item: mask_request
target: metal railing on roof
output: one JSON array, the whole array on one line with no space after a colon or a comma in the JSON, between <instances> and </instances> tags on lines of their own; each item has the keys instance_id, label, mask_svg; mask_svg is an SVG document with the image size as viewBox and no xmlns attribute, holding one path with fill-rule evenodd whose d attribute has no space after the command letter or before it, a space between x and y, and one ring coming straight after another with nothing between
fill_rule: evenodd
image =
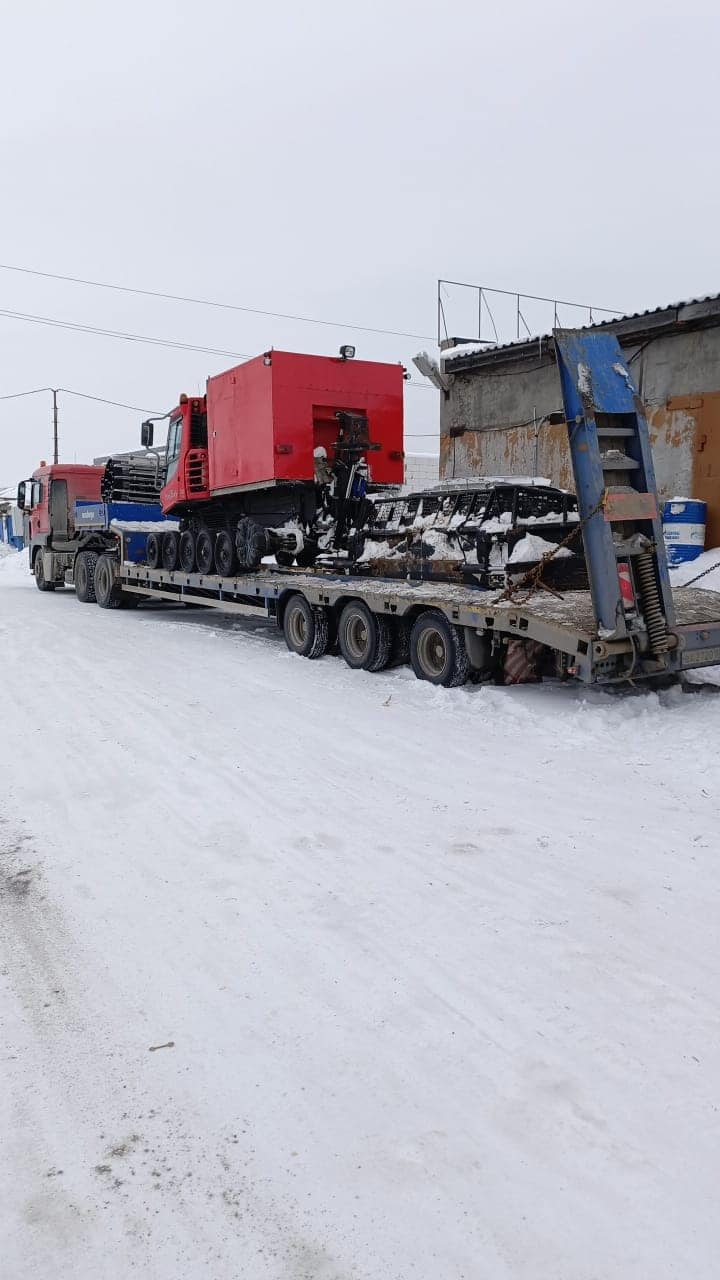
<instances>
[{"instance_id":1,"label":"metal railing on roof","mask_svg":"<svg viewBox=\"0 0 720 1280\"><path fill-rule=\"evenodd\" d=\"M473 342L499 345L537 336L559 327L578 327L595 322L596 316L604 319L621 316L623 312L599 306L493 288L482 285L439 279L437 290L437 345L450 342ZM454 317L459 317L460 323L451 328ZM448 311L453 311L448 324Z\"/></svg>"}]
</instances>

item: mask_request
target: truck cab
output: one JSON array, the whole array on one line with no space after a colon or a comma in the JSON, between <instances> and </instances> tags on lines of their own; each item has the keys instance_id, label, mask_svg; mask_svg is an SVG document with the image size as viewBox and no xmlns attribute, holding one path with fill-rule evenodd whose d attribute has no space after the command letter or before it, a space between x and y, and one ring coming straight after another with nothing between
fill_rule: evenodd
<instances>
[{"instance_id":1,"label":"truck cab","mask_svg":"<svg viewBox=\"0 0 720 1280\"><path fill-rule=\"evenodd\" d=\"M19 483L16 503L24 515L30 566L40 590L49 590L63 583L66 569L71 569L79 543L79 535L74 522L75 502L80 501L100 501L101 480L105 469L100 466L53 464L42 462L30 479Z\"/></svg>"},{"instance_id":2,"label":"truck cab","mask_svg":"<svg viewBox=\"0 0 720 1280\"><path fill-rule=\"evenodd\" d=\"M208 476L208 443L206 398L182 395L176 408L170 412L165 459L165 482L160 495L162 511L166 514L195 501L209 499ZM153 441L153 423L150 421L143 423L141 439L144 448L151 448Z\"/></svg>"}]
</instances>

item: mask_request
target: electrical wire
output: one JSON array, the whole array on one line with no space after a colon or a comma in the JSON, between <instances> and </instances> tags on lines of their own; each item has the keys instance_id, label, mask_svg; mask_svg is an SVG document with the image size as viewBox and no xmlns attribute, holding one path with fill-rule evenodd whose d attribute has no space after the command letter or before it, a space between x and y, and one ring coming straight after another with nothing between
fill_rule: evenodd
<instances>
[{"instance_id":1,"label":"electrical wire","mask_svg":"<svg viewBox=\"0 0 720 1280\"><path fill-rule=\"evenodd\" d=\"M242 360L252 358L246 353L241 353L145 335L112 330L53 318L0 309L0 316L57 328L134 342L227 357Z\"/></svg>"},{"instance_id":2,"label":"electrical wire","mask_svg":"<svg viewBox=\"0 0 720 1280\"><path fill-rule=\"evenodd\" d=\"M113 291L245 313L329 327L390 336L404 337L426 341L433 341L432 336L316 318L299 314L282 313L269 310L182 295L177 295L154 290L136 288L113 283L86 279L7 264L0 264L0 270Z\"/></svg>"},{"instance_id":3,"label":"electrical wire","mask_svg":"<svg viewBox=\"0 0 720 1280\"><path fill-rule=\"evenodd\" d=\"M254 358L247 353L241 353L147 335L110 330L95 326L46 317L0 309L0 316L62 329L127 341L201 353L225 356L243 361ZM406 379L408 385L431 391L436 389L429 384L421 383L411 379ZM35 392L24 392L17 395L35 394ZM16 397L0 397L2 399Z\"/></svg>"},{"instance_id":4,"label":"electrical wire","mask_svg":"<svg viewBox=\"0 0 720 1280\"><path fill-rule=\"evenodd\" d=\"M128 404L67 388L59 388L58 391L77 397L133 411L151 414L160 414L160 410Z\"/></svg>"},{"instance_id":5,"label":"electrical wire","mask_svg":"<svg viewBox=\"0 0 720 1280\"><path fill-rule=\"evenodd\" d=\"M7 401L39 394L45 392L50 394L54 391L58 394L62 393L112 406L139 412L155 414L158 410L129 404L67 388L61 388L42 387L12 394L0 395L0 401Z\"/></svg>"},{"instance_id":6,"label":"electrical wire","mask_svg":"<svg viewBox=\"0 0 720 1280\"><path fill-rule=\"evenodd\" d=\"M17 393L9 394L0 396L0 400L4 401L8 400L12 400L38 394L42 392L51 392L53 388L47 387L42 387Z\"/></svg>"}]
</instances>

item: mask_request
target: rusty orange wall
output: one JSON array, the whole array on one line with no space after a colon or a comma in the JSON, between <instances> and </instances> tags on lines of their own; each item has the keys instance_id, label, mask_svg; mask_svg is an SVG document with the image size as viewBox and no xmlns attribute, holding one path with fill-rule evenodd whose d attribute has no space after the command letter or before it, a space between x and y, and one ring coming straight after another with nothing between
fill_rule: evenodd
<instances>
[{"instance_id":1,"label":"rusty orange wall","mask_svg":"<svg viewBox=\"0 0 720 1280\"><path fill-rule=\"evenodd\" d=\"M708 503L706 544L708 548L720 546L720 392L703 394L693 409L696 425L693 459L692 484L692 496Z\"/></svg>"}]
</instances>

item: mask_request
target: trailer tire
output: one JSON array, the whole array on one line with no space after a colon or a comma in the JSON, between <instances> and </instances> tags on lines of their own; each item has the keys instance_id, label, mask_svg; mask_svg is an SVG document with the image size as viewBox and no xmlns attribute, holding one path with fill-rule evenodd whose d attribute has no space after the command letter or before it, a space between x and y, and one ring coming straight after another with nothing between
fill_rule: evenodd
<instances>
[{"instance_id":1,"label":"trailer tire","mask_svg":"<svg viewBox=\"0 0 720 1280\"><path fill-rule=\"evenodd\" d=\"M80 603L96 603L96 598L94 578L98 556L96 552L90 551L80 551L76 557L73 574L74 578L76 597Z\"/></svg>"},{"instance_id":2,"label":"trailer tire","mask_svg":"<svg viewBox=\"0 0 720 1280\"><path fill-rule=\"evenodd\" d=\"M462 629L452 625L440 610L427 610L418 617L412 628L410 639L410 662L417 678L445 688L459 687L467 681L470 665Z\"/></svg>"},{"instance_id":3,"label":"trailer tire","mask_svg":"<svg viewBox=\"0 0 720 1280\"><path fill-rule=\"evenodd\" d=\"M195 536L192 530L185 530L180 534L178 555L180 568L187 573L193 572L195 568L196 547L195 546Z\"/></svg>"},{"instance_id":4,"label":"trailer tire","mask_svg":"<svg viewBox=\"0 0 720 1280\"><path fill-rule=\"evenodd\" d=\"M195 541L195 557L198 573L205 576L213 572L213 556L214 550L213 537L210 531L207 527L201 527L197 533Z\"/></svg>"},{"instance_id":5,"label":"trailer tire","mask_svg":"<svg viewBox=\"0 0 720 1280\"><path fill-rule=\"evenodd\" d=\"M393 635L390 622L387 618L374 614L362 601L354 600L346 604L340 616L338 628L338 638L340 651L347 664L353 669L360 669L372 672L377 672L387 667L391 657Z\"/></svg>"},{"instance_id":6,"label":"trailer tire","mask_svg":"<svg viewBox=\"0 0 720 1280\"><path fill-rule=\"evenodd\" d=\"M33 567L33 571L37 588L43 592L50 592L55 590L55 583L46 581L44 570L43 555L42 550L39 550L36 556Z\"/></svg>"},{"instance_id":7,"label":"trailer tire","mask_svg":"<svg viewBox=\"0 0 720 1280\"><path fill-rule=\"evenodd\" d=\"M179 537L177 533L173 531L163 535L162 542L162 563L165 570L171 572L177 569L179 553Z\"/></svg>"},{"instance_id":8,"label":"trailer tire","mask_svg":"<svg viewBox=\"0 0 720 1280\"><path fill-rule=\"evenodd\" d=\"M156 569L160 567L162 556L161 538L155 533L149 533L146 544L146 558L147 566L151 569Z\"/></svg>"},{"instance_id":9,"label":"trailer tire","mask_svg":"<svg viewBox=\"0 0 720 1280\"><path fill-rule=\"evenodd\" d=\"M326 609L312 606L301 593L294 593L286 603L283 614L283 631L287 647L292 652L310 659L317 659L327 652L329 636L328 615Z\"/></svg>"},{"instance_id":10,"label":"trailer tire","mask_svg":"<svg viewBox=\"0 0 720 1280\"><path fill-rule=\"evenodd\" d=\"M115 562L113 558L106 554L101 554L98 559L95 569L94 586L97 603L101 608L110 609L119 609L123 602L122 590L116 579L114 570Z\"/></svg>"}]
</instances>

